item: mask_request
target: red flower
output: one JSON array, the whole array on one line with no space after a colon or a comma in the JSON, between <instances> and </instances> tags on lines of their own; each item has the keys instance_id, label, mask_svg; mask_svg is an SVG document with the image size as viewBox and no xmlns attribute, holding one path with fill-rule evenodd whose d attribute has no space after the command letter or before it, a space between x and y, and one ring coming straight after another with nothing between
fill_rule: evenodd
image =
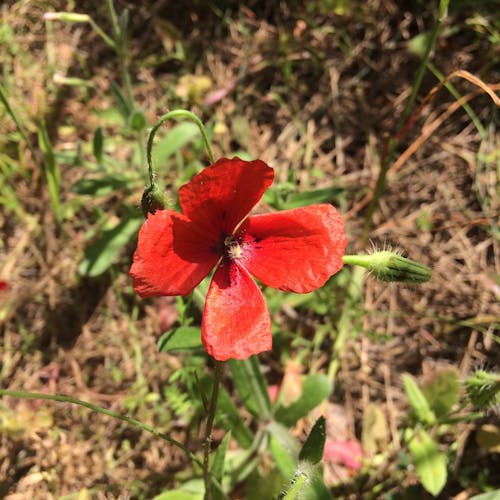
<instances>
[{"instance_id":1,"label":"red flower","mask_svg":"<svg viewBox=\"0 0 500 500\"><path fill-rule=\"evenodd\" d=\"M183 214L170 210L159 210L149 215L140 232L138 243L130 273L133 279L134 289L141 297L187 295L217 266L208 291L202 319L202 341L208 353L217 360L240 359L271 349L272 342L269 312L261 291L250 275L255 277L267 285L281 290L306 293L321 287L330 276L340 270L347 241L342 218L334 207L324 204L280 212L248 216L251 209L258 203L266 189L272 184L275 171L260 160L247 162L237 158L230 159L222 158L195 176L185 185L180 188L179 197Z\"/></svg>"}]
</instances>

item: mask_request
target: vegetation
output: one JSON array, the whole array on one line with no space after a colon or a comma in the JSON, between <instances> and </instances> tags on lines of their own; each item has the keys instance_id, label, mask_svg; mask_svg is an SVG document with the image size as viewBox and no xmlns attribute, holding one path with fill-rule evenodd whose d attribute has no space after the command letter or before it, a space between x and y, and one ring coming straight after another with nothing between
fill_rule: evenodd
<instances>
[{"instance_id":1,"label":"vegetation","mask_svg":"<svg viewBox=\"0 0 500 500\"><path fill-rule=\"evenodd\" d=\"M427 2L316 0L305 2L212 2L11 0L0 6L0 207L0 497L77 499L326 498L497 498L500 479L498 408L500 403L499 347L500 305L500 140L498 135L500 19L496 2L463 0ZM200 344L201 314L209 280L185 297L138 298L128 273L144 216L140 201L146 188L145 213L165 204L178 209L178 189L213 161L222 157L259 158L275 169L275 179L259 208L267 212L331 202L344 216L349 243L344 267L319 290L299 295L261 286L271 314L274 349L242 361L214 362Z\"/></svg>"}]
</instances>

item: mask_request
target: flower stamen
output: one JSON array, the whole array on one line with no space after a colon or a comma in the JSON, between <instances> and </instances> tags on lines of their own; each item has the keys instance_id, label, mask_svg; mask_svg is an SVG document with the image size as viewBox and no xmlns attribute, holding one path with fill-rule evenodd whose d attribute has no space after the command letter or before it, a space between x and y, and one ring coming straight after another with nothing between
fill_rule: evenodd
<instances>
[{"instance_id":1,"label":"flower stamen","mask_svg":"<svg viewBox=\"0 0 500 500\"><path fill-rule=\"evenodd\" d=\"M225 255L231 260L240 259L243 255L243 249L238 241L232 236L227 236L224 241L225 251Z\"/></svg>"}]
</instances>

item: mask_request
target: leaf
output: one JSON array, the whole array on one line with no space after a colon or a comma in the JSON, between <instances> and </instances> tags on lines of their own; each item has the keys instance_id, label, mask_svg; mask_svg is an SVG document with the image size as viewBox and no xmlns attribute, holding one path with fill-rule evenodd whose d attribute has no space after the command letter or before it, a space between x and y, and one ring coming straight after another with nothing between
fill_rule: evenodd
<instances>
[{"instance_id":1,"label":"leaf","mask_svg":"<svg viewBox=\"0 0 500 500\"><path fill-rule=\"evenodd\" d=\"M307 461L313 464L316 464L320 462L323 456L324 449L326 438L326 420L322 415L316 422L310 432L299 454L299 460Z\"/></svg>"},{"instance_id":2,"label":"leaf","mask_svg":"<svg viewBox=\"0 0 500 500\"><path fill-rule=\"evenodd\" d=\"M265 419L270 415L271 405L266 382L262 374L259 362L257 356L253 356L245 360L230 360L228 363L239 395L247 409L255 416L261 419Z\"/></svg>"},{"instance_id":3,"label":"leaf","mask_svg":"<svg viewBox=\"0 0 500 500\"><path fill-rule=\"evenodd\" d=\"M476 441L478 445L481 449L486 451L490 453L500 453L500 429L498 426L491 424L484 424L477 430L476 435Z\"/></svg>"},{"instance_id":4,"label":"leaf","mask_svg":"<svg viewBox=\"0 0 500 500\"><path fill-rule=\"evenodd\" d=\"M103 196L125 188L130 185L132 179L123 175L116 174L114 175L107 175L96 178L81 179L74 183L72 187L72 191L79 194L97 196Z\"/></svg>"},{"instance_id":5,"label":"leaf","mask_svg":"<svg viewBox=\"0 0 500 500\"><path fill-rule=\"evenodd\" d=\"M193 479L183 484L178 488L174 490L165 491L154 497L152 500L204 500L204 482L200 479Z\"/></svg>"},{"instance_id":6,"label":"leaf","mask_svg":"<svg viewBox=\"0 0 500 500\"><path fill-rule=\"evenodd\" d=\"M173 154L180 150L198 134L199 132L197 125L191 122L182 122L174 127L166 133L166 135L155 144L153 150L153 157L154 165L160 165Z\"/></svg>"},{"instance_id":7,"label":"leaf","mask_svg":"<svg viewBox=\"0 0 500 500\"><path fill-rule=\"evenodd\" d=\"M375 403L370 403L366 408L363 415L362 430L362 447L365 452L369 454L374 454L380 451L384 451L387 447L388 437L388 425L387 420L381 406Z\"/></svg>"},{"instance_id":8,"label":"leaf","mask_svg":"<svg viewBox=\"0 0 500 500\"><path fill-rule=\"evenodd\" d=\"M102 127L98 127L95 131L93 137L93 152L99 165L102 165L103 161L103 144L104 140Z\"/></svg>"},{"instance_id":9,"label":"leaf","mask_svg":"<svg viewBox=\"0 0 500 500\"><path fill-rule=\"evenodd\" d=\"M303 390L300 398L289 406L279 406L276 411L275 416L276 420L286 425L291 426L295 424L298 420L308 414L314 408L329 396L332 388L327 376L323 375L312 375L304 378L303 385Z\"/></svg>"},{"instance_id":10,"label":"leaf","mask_svg":"<svg viewBox=\"0 0 500 500\"><path fill-rule=\"evenodd\" d=\"M117 82L112 82L111 89L115 98L116 104L119 112L124 120L127 121L132 111L132 109L127 101L120 88L116 83Z\"/></svg>"},{"instance_id":11,"label":"leaf","mask_svg":"<svg viewBox=\"0 0 500 500\"><path fill-rule=\"evenodd\" d=\"M44 122L41 122L38 133L38 138L39 146L43 154L44 164L44 168L52 209L55 217L58 222L61 220L60 205L59 192L60 194L61 173L55 160L54 152Z\"/></svg>"},{"instance_id":12,"label":"leaf","mask_svg":"<svg viewBox=\"0 0 500 500\"><path fill-rule=\"evenodd\" d=\"M216 423L222 427L228 432L231 431L232 435L241 447L247 449L252 445L254 435L243 421L236 406L235 405L232 398L224 388L220 386L217 406L216 419ZM200 384L202 389L205 394L210 395L212 390L212 379L206 376L200 379Z\"/></svg>"},{"instance_id":13,"label":"leaf","mask_svg":"<svg viewBox=\"0 0 500 500\"><path fill-rule=\"evenodd\" d=\"M215 453L211 468L211 473L214 478L221 484L223 478L224 472L224 467L227 450L228 446L231 436L231 431L229 431L224 438L218 447ZM212 495L215 500L222 499L221 491L212 484Z\"/></svg>"},{"instance_id":14,"label":"leaf","mask_svg":"<svg viewBox=\"0 0 500 500\"><path fill-rule=\"evenodd\" d=\"M277 422L273 421L268 425L268 432L270 437L269 448L282 475L286 478L291 477L293 474L297 465L297 461L299 450L299 444L295 438L290 433L287 428Z\"/></svg>"},{"instance_id":15,"label":"leaf","mask_svg":"<svg viewBox=\"0 0 500 500\"><path fill-rule=\"evenodd\" d=\"M443 488L447 479L446 456L438 451L438 447L436 443L425 430L421 429L414 433L408 444L409 449L413 457L416 471L422 484L427 491L436 497Z\"/></svg>"},{"instance_id":16,"label":"leaf","mask_svg":"<svg viewBox=\"0 0 500 500\"><path fill-rule=\"evenodd\" d=\"M100 238L85 250L85 256L79 266L79 270L80 274L91 277L99 276L109 268L120 251L137 232L143 221L142 216L141 218L133 217L129 217L111 229L105 230Z\"/></svg>"},{"instance_id":17,"label":"leaf","mask_svg":"<svg viewBox=\"0 0 500 500\"><path fill-rule=\"evenodd\" d=\"M500 500L500 489L499 489L485 493L480 494L469 498L469 500Z\"/></svg>"},{"instance_id":18,"label":"leaf","mask_svg":"<svg viewBox=\"0 0 500 500\"><path fill-rule=\"evenodd\" d=\"M200 327L183 326L166 332L158 339L158 348L160 352L166 352L178 350L187 350L202 347Z\"/></svg>"},{"instance_id":19,"label":"leaf","mask_svg":"<svg viewBox=\"0 0 500 500\"><path fill-rule=\"evenodd\" d=\"M410 404L418 420L423 423L431 425L435 423L435 416L431 409L427 400L412 377L404 373L403 380L404 388Z\"/></svg>"},{"instance_id":20,"label":"leaf","mask_svg":"<svg viewBox=\"0 0 500 500\"><path fill-rule=\"evenodd\" d=\"M436 369L433 373L430 374L429 379L422 385L422 391L431 409L437 417L441 417L447 415L455 404L459 401L461 386L460 376L458 371L455 367L449 366L450 367Z\"/></svg>"},{"instance_id":21,"label":"leaf","mask_svg":"<svg viewBox=\"0 0 500 500\"><path fill-rule=\"evenodd\" d=\"M344 192L344 189L337 187L328 187L330 188L318 189L296 193L289 194L283 204L283 209L289 209L301 207L319 203L327 203L332 201L337 198L340 194Z\"/></svg>"}]
</instances>

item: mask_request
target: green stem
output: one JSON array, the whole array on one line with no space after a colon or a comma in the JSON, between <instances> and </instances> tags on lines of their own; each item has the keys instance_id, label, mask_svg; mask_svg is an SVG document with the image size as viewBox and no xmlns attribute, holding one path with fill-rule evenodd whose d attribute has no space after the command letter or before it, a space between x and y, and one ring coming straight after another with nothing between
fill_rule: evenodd
<instances>
[{"instance_id":1,"label":"green stem","mask_svg":"<svg viewBox=\"0 0 500 500\"><path fill-rule=\"evenodd\" d=\"M438 16L428 41L425 52L417 72L410 97L404 109L400 120L396 130L396 136L390 140L389 151L381 163L379 175L374 190L373 197L368 207L365 222L362 241L366 241L373 222L373 215L378 206L379 201L385 190L387 175L393 159L399 140L396 138L403 129L406 124L419 91L427 66L432 48L433 48L439 34L443 19L445 18L448 5L450 0L440 0Z\"/></svg>"},{"instance_id":2,"label":"green stem","mask_svg":"<svg viewBox=\"0 0 500 500\"><path fill-rule=\"evenodd\" d=\"M183 444L164 433L160 432L153 427L131 417L117 413L82 400L69 396L57 395L11 390L6 390L0 389L0 396L8 396L16 398L48 400L73 404L85 407L91 410L114 418L122 421L162 439L181 449L194 462L203 467L201 461L192 454Z\"/></svg>"},{"instance_id":3,"label":"green stem","mask_svg":"<svg viewBox=\"0 0 500 500\"><path fill-rule=\"evenodd\" d=\"M286 493L282 498L282 500L292 500L298 497L301 491L308 481L308 477L303 473L301 473L294 479L293 483L290 487Z\"/></svg>"},{"instance_id":4,"label":"green stem","mask_svg":"<svg viewBox=\"0 0 500 500\"><path fill-rule=\"evenodd\" d=\"M16 398L31 399L38 399L55 401L73 404L87 408L91 410L111 417L124 422L143 431L147 432L175 446L180 449L190 458L192 462L197 464L204 470L204 465L188 448L178 441L159 431L153 427L131 417L114 412L85 401L73 397L60 395L55 395L22 391L0 389L0 396L8 396ZM208 472L207 476L210 484L210 482L224 495L222 485Z\"/></svg>"},{"instance_id":5,"label":"green stem","mask_svg":"<svg viewBox=\"0 0 500 500\"><path fill-rule=\"evenodd\" d=\"M152 148L154 137L158 129L165 121L169 119L186 118L192 120L199 128L207 153L209 157L210 163L214 163L215 159L209 143L205 128L200 119L193 113L187 110L179 109L177 110L173 110L163 115L156 123L151 130L148 138L146 155L147 155L148 168L150 184L154 185L154 176L152 162Z\"/></svg>"},{"instance_id":6,"label":"green stem","mask_svg":"<svg viewBox=\"0 0 500 500\"><path fill-rule=\"evenodd\" d=\"M11 107L6 94L1 84L0 85L0 100L4 106L7 112L13 120L19 132L25 141L27 146L31 153L35 162L37 158L37 154L23 127L22 128L21 122L13 108Z\"/></svg>"},{"instance_id":7,"label":"green stem","mask_svg":"<svg viewBox=\"0 0 500 500\"><path fill-rule=\"evenodd\" d=\"M447 81L445 75L438 70L429 60L427 66L428 68L434 75L444 86L457 101L462 99L462 95L455 89L451 82ZM465 102L462 106L464 110L468 115L478 131L484 141L487 137L487 132L484 127L483 127L479 118L468 103Z\"/></svg>"},{"instance_id":8,"label":"green stem","mask_svg":"<svg viewBox=\"0 0 500 500\"><path fill-rule=\"evenodd\" d=\"M209 466L209 462L212 440L212 433L215 416L219 390L219 388L222 376L223 363L220 361L216 361L215 364L214 379L213 384L212 393L206 426L204 444L204 451L203 470L205 489L205 500L212 500L212 491L210 486L211 476Z\"/></svg>"},{"instance_id":9,"label":"green stem","mask_svg":"<svg viewBox=\"0 0 500 500\"><path fill-rule=\"evenodd\" d=\"M117 47L115 41L105 33L105 32L90 16L88 21L91 26L94 30L104 41L109 47L116 51Z\"/></svg>"},{"instance_id":10,"label":"green stem","mask_svg":"<svg viewBox=\"0 0 500 500\"><path fill-rule=\"evenodd\" d=\"M114 8L113 1L111 0L106 0L106 2L108 9L111 21L113 31L115 38L119 39L120 35L120 29L116 12Z\"/></svg>"},{"instance_id":11,"label":"green stem","mask_svg":"<svg viewBox=\"0 0 500 500\"><path fill-rule=\"evenodd\" d=\"M349 265L354 265L363 267L367 268L370 264L370 259L373 257L370 255L344 255L343 258L343 263Z\"/></svg>"}]
</instances>

